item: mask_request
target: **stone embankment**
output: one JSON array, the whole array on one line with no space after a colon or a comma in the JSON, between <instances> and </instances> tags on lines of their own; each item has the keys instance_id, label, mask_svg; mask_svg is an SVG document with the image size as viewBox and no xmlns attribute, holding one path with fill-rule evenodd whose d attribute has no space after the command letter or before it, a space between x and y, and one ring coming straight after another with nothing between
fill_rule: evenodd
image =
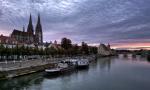
<instances>
[{"instance_id":1,"label":"stone embankment","mask_svg":"<svg viewBox=\"0 0 150 90\"><path fill-rule=\"evenodd\" d=\"M43 59L35 60L28 60L14 61L10 61L0 62L0 79L4 79L11 78L24 75L34 73L40 71L42 71L48 68L53 68L58 62L69 58L51 58L49 59L45 59L41 60ZM84 56L84 57L88 58L90 61L95 60L96 57L94 56ZM79 58L82 58L83 56L79 56L81 57L77 57Z\"/></svg>"},{"instance_id":2,"label":"stone embankment","mask_svg":"<svg viewBox=\"0 0 150 90\"><path fill-rule=\"evenodd\" d=\"M61 58L54 58L56 59L52 59L38 60L28 60L14 61L10 61L0 62L0 79L3 79L15 77L23 75L32 73L36 72L41 71L47 68L51 68L55 66L54 65L59 61L63 59Z\"/></svg>"}]
</instances>

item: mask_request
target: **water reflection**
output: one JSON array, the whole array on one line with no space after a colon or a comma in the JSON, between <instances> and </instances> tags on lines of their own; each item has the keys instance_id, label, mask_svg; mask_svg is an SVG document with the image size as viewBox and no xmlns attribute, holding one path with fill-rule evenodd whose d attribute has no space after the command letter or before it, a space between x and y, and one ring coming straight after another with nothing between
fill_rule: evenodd
<instances>
[{"instance_id":1,"label":"water reflection","mask_svg":"<svg viewBox=\"0 0 150 90\"><path fill-rule=\"evenodd\" d=\"M110 57L106 57L108 58L99 59L97 65L98 66L102 69L107 69L109 71L110 70L112 61Z\"/></svg>"},{"instance_id":2,"label":"water reflection","mask_svg":"<svg viewBox=\"0 0 150 90\"><path fill-rule=\"evenodd\" d=\"M149 87L150 79L149 80L150 72L150 64L143 58L139 56L133 57L130 56L130 55L127 57L121 57L123 56L113 57L99 58L98 60L91 63L89 68L88 69L78 70L68 73L61 75L55 76L51 76L45 77L45 73L43 72L41 72L25 76L14 78L13 79L0 81L0 90L113 90L111 89L118 90L150 90L150 85Z\"/></svg>"},{"instance_id":3,"label":"water reflection","mask_svg":"<svg viewBox=\"0 0 150 90\"><path fill-rule=\"evenodd\" d=\"M42 76L41 73L36 73L34 74L28 75L14 78L7 80L1 80L0 83L1 87L0 85L0 90L24 90L24 88L28 89L29 86L34 85L40 85L43 80L41 76Z\"/></svg>"},{"instance_id":4,"label":"water reflection","mask_svg":"<svg viewBox=\"0 0 150 90\"><path fill-rule=\"evenodd\" d=\"M130 61L128 60L135 62L133 61L138 62L136 61L141 62L148 62L149 64L150 61L147 60L146 57L142 57L141 55L137 55L133 56L132 54L127 54L125 58L123 54L121 54L117 57L122 60L126 60Z\"/></svg>"},{"instance_id":5,"label":"water reflection","mask_svg":"<svg viewBox=\"0 0 150 90\"><path fill-rule=\"evenodd\" d=\"M97 69L99 71L100 68L102 70L107 69L109 71L111 67L111 64L114 60L113 61L112 57L108 57L99 59L98 60L91 63L90 67L86 69L78 70L76 70L72 72L63 74L64 75L55 75L49 76L51 75L47 76L47 74L45 77L45 72L36 73L25 76L17 77L18 78L13 78L8 80L4 80L0 81L0 86L1 84L0 90L25 90L23 89L27 90L31 88L28 87L35 86L39 86L39 88L41 84L42 86L42 83L45 79L48 80L60 79L60 78L64 79L67 77L68 78L67 81L65 80L65 82L70 82L70 81L72 78L75 79L81 79L82 75L84 76L85 75L89 75L87 74L91 73L90 71L89 73L89 68L93 71L95 69ZM73 74L73 77L72 76Z\"/></svg>"},{"instance_id":6,"label":"water reflection","mask_svg":"<svg viewBox=\"0 0 150 90\"><path fill-rule=\"evenodd\" d=\"M89 68L84 68L86 69L75 70L71 72L65 72L67 73L53 75L47 74L44 72L43 73L43 77L47 79L53 79L61 77L61 78L65 77L69 77L73 74L76 76L81 73L89 74L88 73Z\"/></svg>"}]
</instances>

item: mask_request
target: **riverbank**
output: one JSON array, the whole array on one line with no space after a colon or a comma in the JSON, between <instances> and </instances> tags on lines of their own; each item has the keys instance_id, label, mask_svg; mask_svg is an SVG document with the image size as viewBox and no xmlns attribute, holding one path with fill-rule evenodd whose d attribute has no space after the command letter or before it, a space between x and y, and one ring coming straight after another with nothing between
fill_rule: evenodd
<instances>
[{"instance_id":1,"label":"riverbank","mask_svg":"<svg viewBox=\"0 0 150 90\"><path fill-rule=\"evenodd\" d=\"M11 79L5 80L0 80L0 90L61 90L109 90L113 90L111 89L118 90L150 90L150 85L149 87L150 80L149 75L150 77L150 64L145 58L137 56L136 58L132 57L129 58L125 57L119 55L119 57L107 57L99 58L91 63L90 64L88 69L81 70L77 70L77 71L65 74L58 76L54 76L44 77L45 73L46 72L39 72Z\"/></svg>"},{"instance_id":2,"label":"riverbank","mask_svg":"<svg viewBox=\"0 0 150 90\"><path fill-rule=\"evenodd\" d=\"M48 68L53 68L55 65L56 64L60 61L67 59L69 58L67 57L63 58L51 58L43 60L30 60L14 61L4 62L0 62L0 79L6 79L20 76L33 73L37 72L42 71ZM96 56L91 56L92 55L88 56L79 56L75 58L88 58L90 62L91 62L91 61L96 59ZM71 57L74 58L76 57Z\"/></svg>"},{"instance_id":3,"label":"riverbank","mask_svg":"<svg viewBox=\"0 0 150 90\"><path fill-rule=\"evenodd\" d=\"M53 63L51 64L47 64L39 66L28 67L26 68L22 68L14 70L2 71L0 73L0 79L6 79L16 77L25 75L37 72L45 70L46 68L50 68L54 67L55 64Z\"/></svg>"}]
</instances>

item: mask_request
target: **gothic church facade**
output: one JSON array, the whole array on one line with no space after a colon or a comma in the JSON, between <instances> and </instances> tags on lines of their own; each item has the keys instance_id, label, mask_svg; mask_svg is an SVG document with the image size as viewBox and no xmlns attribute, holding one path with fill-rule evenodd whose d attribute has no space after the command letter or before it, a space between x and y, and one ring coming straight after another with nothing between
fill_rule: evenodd
<instances>
[{"instance_id":1,"label":"gothic church facade","mask_svg":"<svg viewBox=\"0 0 150 90\"><path fill-rule=\"evenodd\" d=\"M10 37L13 38L19 43L34 44L32 43L37 44L43 44L43 34L41 22L39 13L38 16L38 18L37 23L35 29L35 31L32 23L32 17L30 13L29 23L28 24L27 30L25 30L24 26L22 31L14 29L13 32L12 32Z\"/></svg>"}]
</instances>

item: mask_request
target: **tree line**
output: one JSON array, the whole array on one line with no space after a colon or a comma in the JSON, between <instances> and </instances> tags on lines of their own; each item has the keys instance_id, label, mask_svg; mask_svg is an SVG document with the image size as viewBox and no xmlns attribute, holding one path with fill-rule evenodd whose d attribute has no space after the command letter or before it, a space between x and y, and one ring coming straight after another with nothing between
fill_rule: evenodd
<instances>
[{"instance_id":1,"label":"tree line","mask_svg":"<svg viewBox=\"0 0 150 90\"><path fill-rule=\"evenodd\" d=\"M78 44L72 44L72 41L70 39L66 38L62 38L61 43L62 44L58 44L55 46L59 46L57 48L52 46L50 47L47 45L45 45L45 49L40 48L36 47L35 48L24 46L25 45L20 46L16 45L15 47L9 48L6 46L5 48L3 44L0 44L0 60L1 60L8 59L6 60L13 59L17 59L24 58L26 56L31 56L35 55L42 56L50 56L54 57L57 56L67 56L82 55L97 54L97 47L92 46L88 46L88 44L84 42L83 41L81 46L78 46Z\"/></svg>"}]
</instances>

